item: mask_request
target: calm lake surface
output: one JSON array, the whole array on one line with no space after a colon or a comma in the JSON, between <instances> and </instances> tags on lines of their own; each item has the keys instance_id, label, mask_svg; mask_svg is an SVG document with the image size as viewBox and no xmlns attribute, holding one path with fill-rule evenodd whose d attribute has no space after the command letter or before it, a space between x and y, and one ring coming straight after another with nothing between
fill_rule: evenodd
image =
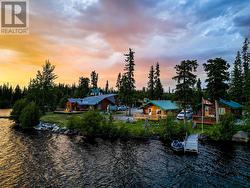
<instances>
[{"instance_id":1,"label":"calm lake surface","mask_svg":"<svg viewBox=\"0 0 250 188\"><path fill-rule=\"evenodd\" d=\"M171 150L169 145L156 140L142 141L133 140L125 141L118 140L112 141L108 140L96 139L95 141L78 143L75 137L71 137L43 132L39 132L25 133L12 128L12 122L6 119L0 119L0 188L11 187L250 187L250 146L235 144L230 145L200 144L200 151L199 155L175 155ZM8 111L0 110L0 115L7 115Z\"/></svg>"}]
</instances>

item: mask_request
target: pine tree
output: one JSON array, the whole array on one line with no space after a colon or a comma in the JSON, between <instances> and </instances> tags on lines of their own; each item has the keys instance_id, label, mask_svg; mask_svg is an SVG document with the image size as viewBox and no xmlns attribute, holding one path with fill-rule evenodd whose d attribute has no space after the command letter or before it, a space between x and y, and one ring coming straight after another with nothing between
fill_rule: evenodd
<instances>
[{"instance_id":1,"label":"pine tree","mask_svg":"<svg viewBox=\"0 0 250 188\"><path fill-rule=\"evenodd\" d=\"M38 70L36 77L37 78L31 79L29 86L28 93L28 99L33 100L40 108L42 112L55 109L57 100L54 91L55 86L55 82L54 82L57 77L57 76L54 72L55 66L50 63L49 60L46 60L45 63L42 68L42 71Z\"/></svg>"},{"instance_id":2,"label":"pine tree","mask_svg":"<svg viewBox=\"0 0 250 188\"><path fill-rule=\"evenodd\" d=\"M219 121L218 101L220 98L224 98L227 97L227 89L229 88L228 84L229 78L230 80L230 75L228 71L228 70L230 66L224 59L220 58L217 58L213 59L209 59L207 62L207 64L203 64L204 68L204 69L207 73L207 77L209 77L206 79L207 85L207 92L211 99L215 101L215 111L216 123L220 122Z\"/></svg>"},{"instance_id":3,"label":"pine tree","mask_svg":"<svg viewBox=\"0 0 250 188\"><path fill-rule=\"evenodd\" d=\"M249 69L249 64L250 58L248 52L248 47L249 43L248 38L245 38L242 49L242 55L243 65L243 69L244 73L243 74L245 79L246 79Z\"/></svg>"},{"instance_id":4,"label":"pine tree","mask_svg":"<svg viewBox=\"0 0 250 188\"><path fill-rule=\"evenodd\" d=\"M203 94L201 85L201 81L199 77L197 80L195 92L193 99L194 107L193 105L193 109L196 113L200 108L200 105L202 100Z\"/></svg>"},{"instance_id":5,"label":"pine tree","mask_svg":"<svg viewBox=\"0 0 250 188\"><path fill-rule=\"evenodd\" d=\"M22 97L22 91L19 85L17 85L14 90L13 95L13 103L18 100Z\"/></svg>"},{"instance_id":6,"label":"pine tree","mask_svg":"<svg viewBox=\"0 0 250 188\"><path fill-rule=\"evenodd\" d=\"M106 95L109 91L109 84L108 80L106 82L105 91Z\"/></svg>"},{"instance_id":7,"label":"pine tree","mask_svg":"<svg viewBox=\"0 0 250 188\"><path fill-rule=\"evenodd\" d=\"M152 65L149 72L148 80L149 78L147 90L148 94L148 98L150 99L154 99L154 90L155 86L154 73L155 75L154 71L154 67Z\"/></svg>"},{"instance_id":8,"label":"pine tree","mask_svg":"<svg viewBox=\"0 0 250 188\"><path fill-rule=\"evenodd\" d=\"M229 87L227 82L229 81L230 77L228 70L230 66L224 59L220 58L216 58L214 59L210 59L206 62L208 63L203 64L204 68L204 69L207 73L207 77L209 77L206 79L207 85L207 90L209 95L212 100L217 100L219 99L227 96L227 90Z\"/></svg>"},{"instance_id":9,"label":"pine tree","mask_svg":"<svg viewBox=\"0 0 250 188\"><path fill-rule=\"evenodd\" d=\"M232 73L232 78L230 90L230 95L232 99L240 103L242 103L243 95L243 82L242 67L241 56L239 50L235 59L234 66Z\"/></svg>"},{"instance_id":10,"label":"pine tree","mask_svg":"<svg viewBox=\"0 0 250 188\"><path fill-rule=\"evenodd\" d=\"M134 62L134 53L135 53L130 47L129 49L129 53L123 55L127 58L125 58L125 63L126 61L124 69L125 73L123 73L127 76L128 82L128 88L129 86L128 91L130 93L132 93L135 88L134 70L135 63Z\"/></svg>"},{"instance_id":11,"label":"pine tree","mask_svg":"<svg viewBox=\"0 0 250 188\"><path fill-rule=\"evenodd\" d=\"M246 76L246 80L245 84L246 82L245 89L246 103L246 109L249 115L250 113L250 72L249 70L247 77Z\"/></svg>"},{"instance_id":12,"label":"pine tree","mask_svg":"<svg viewBox=\"0 0 250 188\"><path fill-rule=\"evenodd\" d=\"M154 91L154 95L155 99L161 99L163 94L163 89L160 78L160 67L158 62L157 62L155 70L154 81L155 87Z\"/></svg>"},{"instance_id":13,"label":"pine tree","mask_svg":"<svg viewBox=\"0 0 250 188\"><path fill-rule=\"evenodd\" d=\"M184 109L184 113L185 115L186 111L187 104L191 102L194 91L194 89L193 89L196 82L196 75L193 73L196 72L198 65L197 60L183 60L185 61L181 61L180 65L177 65L175 66L176 72L177 75L172 78L177 81L176 90L176 92L175 93L178 100L181 101L182 105ZM186 115L183 116L186 117ZM184 120L185 122L185 117Z\"/></svg>"},{"instance_id":14,"label":"pine tree","mask_svg":"<svg viewBox=\"0 0 250 188\"><path fill-rule=\"evenodd\" d=\"M119 73L117 79L116 86L119 92L121 81L121 73Z\"/></svg>"},{"instance_id":15,"label":"pine tree","mask_svg":"<svg viewBox=\"0 0 250 188\"><path fill-rule=\"evenodd\" d=\"M98 86L98 74L94 71L92 71L91 74L91 84L93 88L97 88Z\"/></svg>"},{"instance_id":16,"label":"pine tree","mask_svg":"<svg viewBox=\"0 0 250 188\"><path fill-rule=\"evenodd\" d=\"M119 94L122 99L125 103L131 107L131 106L133 102L133 96L135 89L134 69L135 64L134 61L134 54L135 52L130 48L129 47L129 52L126 54L124 54L125 58L125 64L124 71L125 71L121 78ZM130 116L131 112L129 109L129 114Z\"/></svg>"},{"instance_id":17,"label":"pine tree","mask_svg":"<svg viewBox=\"0 0 250 188\"><path fill-rule=\"evenodd\" d=\"M89 92L89 82L90 82L89 78L85 77L80 77L79 79L79 83L78 87L76 91L75 97L80 98L86 97Z\"/></svg>"}]
</instances>

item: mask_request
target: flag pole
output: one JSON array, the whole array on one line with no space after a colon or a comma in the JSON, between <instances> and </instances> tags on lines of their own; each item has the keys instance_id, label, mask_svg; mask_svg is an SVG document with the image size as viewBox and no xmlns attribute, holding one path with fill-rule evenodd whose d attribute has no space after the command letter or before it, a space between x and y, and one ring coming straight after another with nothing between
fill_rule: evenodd
<instances>
[{"instance_id":1,"label":"flag pole","mask_svg":"<svg viewBox=\"0 0 250 188\"><path fill-rule=\"evenodd\" d=\"M204 130L203 128L204 124L204 110L203 97L202 98L202 134Z\"/></svg>"}]
</instances>

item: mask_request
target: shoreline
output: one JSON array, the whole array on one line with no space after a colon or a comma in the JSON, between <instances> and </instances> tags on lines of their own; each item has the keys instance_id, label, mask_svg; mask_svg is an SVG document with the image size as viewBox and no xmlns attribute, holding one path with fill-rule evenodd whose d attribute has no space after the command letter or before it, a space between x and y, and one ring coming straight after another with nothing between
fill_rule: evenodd
<instances>
[{"instance_id":1,"label":"shoreline","mask_svg":"<svg viewBox=\"0 0 250 188\"><path fill-rule=\"evenodd\" d=\"M76 137L80 136L80 140L89 139L101 138L104 139L122 139L129 140L127 139L144 140L158 140L165 143L169 143L172 141L170 140L165 140L163 139L159 136L150 136L146 137L140 136L129 136L113 135L109 135L109 136L101 134L91 135L87 135L78 130L73 130L69 129L66 127L61 127L55 123L49 123L41 121L40 122L37 126L32 127L37 131L47 131L51 133L56 134L71 136ZM208 135L204 134L199 134L199 142L202 143L214 143L223 144L230 143L248 145L250 144L250 142L242 142L230 140L224 140L226 141L218 140L214 140L208 137Z\"/></svg>"}]
</instances>

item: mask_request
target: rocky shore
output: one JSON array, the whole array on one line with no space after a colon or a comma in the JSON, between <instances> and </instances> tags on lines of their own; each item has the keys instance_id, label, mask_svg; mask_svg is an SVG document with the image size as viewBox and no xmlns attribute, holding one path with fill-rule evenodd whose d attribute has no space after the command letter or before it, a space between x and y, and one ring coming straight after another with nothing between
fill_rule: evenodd
<instances>
[{"instance_id":1,"label":"rocky shore","mask_svg":"<svg viewBox=\"0 0 250 188\"><path fill-rule=\"evenodd\" d=\"M37 126L34 127L35 130L44 131L50 131L54 133L68 135L78 135L80 134L79 131L75 130L71 130L66 128L67 127L59 127L58 125L50 123L46 123L41 121L40 122Z\"/></svg>"}]
</instances>

